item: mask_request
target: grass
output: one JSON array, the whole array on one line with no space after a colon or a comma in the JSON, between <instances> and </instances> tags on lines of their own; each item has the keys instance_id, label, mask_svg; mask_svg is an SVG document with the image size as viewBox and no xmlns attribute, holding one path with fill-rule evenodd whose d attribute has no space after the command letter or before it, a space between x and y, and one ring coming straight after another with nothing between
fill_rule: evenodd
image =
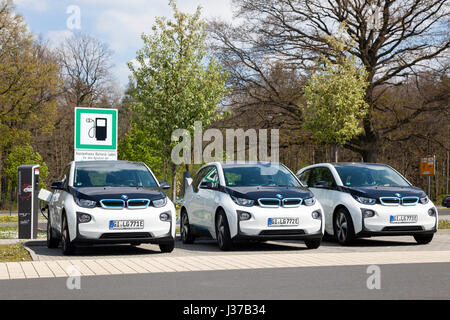
<instances>
[{"instance_id":1,"label":"grass","mask_svg":"<svg viewBox=\"0 0 450 320\"><path fill-rule=\"evenodd\" d=\"M0 239L17 239L18 237L18 227L16 226L2 226L4 227L0 227ZM46 238L46 232L42 231L38 231L37 239L38 238L39 239Z\"/></svg>"},{"instance_id":2,"label":"grass","mask_svg":"<svg viewBox=\"0 0 450 320\"><path fill-rule=\"evenodd\" d=\"M18 217L16 216L0 216L0 223L13 223L18 222Z\"/></svg>"},{"instance_id":3,"label":"grass","mask_svg":"<svg viewBox=\"0 0 450 320\"><path fill-rule=\"evenodd\" d=\"M7 245L0 245L0 262L11 262L30 261L32 260L29 253L22 245L23 244L17 243L19 244Z\"/></svg>"},{"instance_id":4,"label":"grass","mask_svg":"<svg viewBox=\"0 0 450 320\"><path fill-rule=\"evenodd\" d=\"M439 221L438 229L450 229L450 221L448 220L443 220Z\"/></svg>"}]
</instances>

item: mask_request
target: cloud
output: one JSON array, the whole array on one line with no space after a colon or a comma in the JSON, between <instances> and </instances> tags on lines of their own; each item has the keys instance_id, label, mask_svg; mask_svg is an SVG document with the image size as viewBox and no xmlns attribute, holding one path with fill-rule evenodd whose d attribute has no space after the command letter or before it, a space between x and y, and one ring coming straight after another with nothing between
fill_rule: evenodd
<instances>
[{"instance_id":1,"label":"cloud","mask_svg":"<svg viewBox=\"0 0 450 320\"><path fill-rule=\"evenodd\" d=\"M49 7L47 1L48 0L15 0L14 3L18 8L36 10L34 11L44 12L48 11Z\"/></svg>"},{"instance_id":2,"label":"cloud","mask_svg":"<svg viewBox=\"0 0 450 320\"><path fill-rule=\"evenodd\" d=\"M96 23L96 27L97 31L108 36L111 40L110 47L116 51L125 49L131 47L138 48L141 44L140 35L144 32L150 32L156 16L165 16L169 17L172 13L167 0L153 0L150 5L148 1L138 0L119 1L117 0L108 1L104 0L89 0L90 3L100 4L107 3L110 8L103 11L97 16ZM186 0L178 4L180 11L194 13L198 5L202 6L202 15L206 18L220 17L225 20L232 21L231 0ZM88 2L87 0L78 0L78 2Z\"/></svg>"},{"instance_id":3,"label":"cloud","mask_svg":"<svg viewBox=\"0 0 450 320\"><path fill-rule=\"evenodd\" d=\"M49 31L46 35L46 39L48 39L50 43L50 45L56 47L58 46L64 41L68 38L69 38L74 35L73 34L71 31L67 30L56 30L52 31Z\"/></svg>"}]
</instances>

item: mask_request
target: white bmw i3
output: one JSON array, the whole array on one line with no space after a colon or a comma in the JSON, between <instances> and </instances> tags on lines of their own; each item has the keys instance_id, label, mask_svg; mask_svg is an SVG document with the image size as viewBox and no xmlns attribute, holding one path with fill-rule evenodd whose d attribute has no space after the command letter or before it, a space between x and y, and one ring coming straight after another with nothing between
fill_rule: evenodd
<instances>
[{"instance_id":1,"label":"white bmw i3","mask_svg":"<svg viewBox=\"0 0 450 320\"><path fill-rule=\"evenodd\" d=\"M204 235L217 239L220 250L230 250L234 240L246 239L251 240L303 240L308 248L319 248L324 231L322 207L315 199L310 191L303 187L293 173L283 165L276 163L248 162L235 162L223 163L215 162L203 166L197 173L194 179L187 178L185 194L181 210L181 236L183 243L193 243L196 237Z\"/></svg>"},{"instance_id":2,"label":"white bmw i3","mask_svg":"<svg viewBox=\"0 0 450 320\"><path fill-rule=\"evenodd\" d=\"M438 225L438 211L423 190L412 186L410 182L390 166L382 164L356 163L323 163L306 167L298 171L297 175L304 186L308 187L323 206L325 219L325 230L327 234L334 235L342 245L350 244L356 237L387 236L393 236L412 235L419 244L425 244L431 241Z\"/></svg>"},{"instance_id":3,"label":"white bmw i3","mask_svg":"<svg viewBox=\"0 0 450 320\"><path fill-rule=\"evenodd\" d=\"M166 182L160 183L145 164L125 161L87 161L85 162L71 162L64 171L61 181L54 182L51 187L54 191L49 204L49 216L47 230L47 244L49 248L57 248L60 242L64 254L72 254L77 245L128 243L136 245L143 243L158 243L162 252L170 252L174 249L176 221L176 212L173 203L167 198L162 189L170 188Z\"/></svg>"}]
</instances>

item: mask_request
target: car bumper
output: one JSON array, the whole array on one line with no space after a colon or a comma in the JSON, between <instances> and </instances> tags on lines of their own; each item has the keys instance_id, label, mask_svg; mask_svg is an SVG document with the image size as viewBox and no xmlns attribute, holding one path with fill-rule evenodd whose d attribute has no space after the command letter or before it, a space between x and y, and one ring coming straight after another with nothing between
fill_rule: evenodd
<instances>
[{"instance_id":1,"label":"car bumper","mask_svg":"<svg viewBox=\"0 0 450 320\"><path fill-rule=\"evenodd\" d=\"M403 206L394 207L377 205L367 209L374 210L376 213L375 217L367 218L362 217L362 230L356 235L359 237L384 236L392 236L417 235L421 234L423 235L432 234L437 231L438 213L437 209L431 204L427 205ZM391 223L390 219L392 215L417 215L417 222L411 223ZM428 213L428 209L434 208L436 215L431 217Z\"/></svg>"},{"instance_id":2,"label":"car bumper","mask_svg":"<svg viewBox=\"0 0 450 320\"><path fill-rule=\"evenodd\" d=\"M73 242L79 244L101 244L138 243L148 243L159 244L173 242L175 238L175 210L169 207L162 208L150 208L139 210L130 210L126 209L118 210L106 210L102 208L97 208L90 210L83 210L82 213L86 213L92 216L91 222L86 223L80 223L77 218L76 225L76 236ZM144 220L144 228L140 229L136 229L114 230L109 228L110 222L114 220ZM167 221L162 221L159 217L162 212L170 212L172 218Z\"/></svg>"},{"instance_id":3,"label":"car bumper","mask_svg":"<svg viewBox=\"0 0 450 320\"><path fill-rule=\"evenodd\" d=\"M323 208L317 203L311 207L303 206L295 208L270 208L252 207L244 211L251 213L251 220L241 221L238 218L237 235L232 239L237 240L306 240L321 239L323 236ZM268 226L268 218L299 218L299 225L295 226ZM321 219L312 219L311 212L321 210Z\"/></svg>"}]
</instances>

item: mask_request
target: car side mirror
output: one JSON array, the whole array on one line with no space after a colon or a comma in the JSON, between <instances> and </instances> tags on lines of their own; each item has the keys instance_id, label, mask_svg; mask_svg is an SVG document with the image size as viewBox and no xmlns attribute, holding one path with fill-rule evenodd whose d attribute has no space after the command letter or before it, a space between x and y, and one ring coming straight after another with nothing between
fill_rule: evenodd
<instances>
[{"instance_id":1,"label":"car side mirror","mask_svg":"<svg viewBox=\"0 0 450 320\"><path fill-rule=\"evenodd\" d=\"M53 182L50 187L52 188L50 189L57 190L61 190L65 189L63 187L64 182L62 181L55 181L57 182Z\"/></svg>"},{"instance_id":2,"label":"car side mirror","mask_svg":"<svg viewBox=\"0 0 450 320\"><path fill-rule=\"evenodd\" d=\"M170 186L167 182L163 181L164 182L160 182L160 187L164 190L170 189Z\"/></svg>"},{"instance_id":3,"label":"car side mirror","mask_svg":"<svg viewBox=\"0 0 450 320\"><path fill-rule=\"evenodd\" d=\"M315 188L329 188L330 186L328 182L324 181L320 181L316 182L313 186Z\"/></svg>"},{"instance_id":4,"label":"car side mirror","mask_svg":"<svg viewBox=\"0 0 450 320\"><path fill-rule=\"evenodd\" d=\"M199 188L204 189L213 189L213 183L208 181L204 181L200 184Z\"/></svg>"}]
</instances>

